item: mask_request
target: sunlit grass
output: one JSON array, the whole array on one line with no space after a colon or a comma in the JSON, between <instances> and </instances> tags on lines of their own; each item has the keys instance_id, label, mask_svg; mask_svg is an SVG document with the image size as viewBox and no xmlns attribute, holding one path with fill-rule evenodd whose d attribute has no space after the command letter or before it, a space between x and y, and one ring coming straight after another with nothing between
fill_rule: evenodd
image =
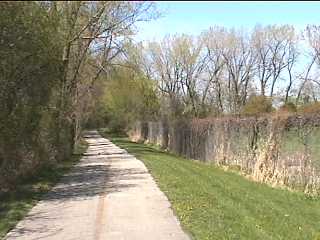
<instances>
[{"instance_id":1,"label":"sunlit grass","mask_svg":"<svg viewBox=\"0 0 320 240\"><path fill-rule=\"evenodd\" d=\"M144 162L156 180L159 186L169 199L184 228L196 239L202 240L207 239L261 239L265 240L272 239L300 240L305 239L320 239L320 199L307 197L303 193L293 192L286 190L272 188L266 185L250 181L236 173L224 171L216 167L179 157L162 151L150 146L131 142L124 138L117 138L113 137L112 142L126 149Z\"/></svg>"}]
</instances>

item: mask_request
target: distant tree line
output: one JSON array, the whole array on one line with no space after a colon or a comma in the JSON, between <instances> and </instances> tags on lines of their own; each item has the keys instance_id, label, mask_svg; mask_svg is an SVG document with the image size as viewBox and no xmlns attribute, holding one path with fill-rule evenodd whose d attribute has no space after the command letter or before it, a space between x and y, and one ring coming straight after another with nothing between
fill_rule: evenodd
<instances>
[{"instance_id":1,"label":"distant tree line","mask_svg":"<svg viewBox=\"0 0 320 240\"><path fill-rule=\"evenodd\" d=\"M198 36L183 34L168 35L161 40L136 43L129 43L126 47L126 58L116 58L119 72L110 78L102 95L109 95L108 100L100 101L100 113L105 111L104 123L108 122L118 129L125 128L136 120L168 119L193 118L203 118L211 116L236 115L254 115L273 112L277 109L288 112L312 112L320 110L320 106L318 102L320 95L320 79L318 74L320 63L320 27L308 25L301 33L289 25L274 25L262 26L258 25L250 31L246 30L229 29L216 26L204 31ZM145 86L150 86L148 95L137 89L139 80ZM156 104L146 105L146 98ZM119 78L119 74L126 77Z\"/></svg>"},{"instance_id":2,"label":"distant tree line","mask_svg":"<svg viewBox=\"0 0 320 240\"><path fill-rule=\"evenodd\" d=\"M320 55L320 28L316 26L309 26L302 32L297 32L292 25L278 25L262 26L258 25L251 31L228 29L221 27L213 27L198 36L192 36L184 34L169 36L158 42L148 42L141 51L140 64L141 68L149 78L157 82L160 99L170 111L171 115L176 116L203 117L245 113L247 103L259 102L266 106L262 108L265 112L273 110L268 105L279 105L285 106L289 105L289 109L294 110L296 106L301 106L318 102L320 95L320 81L319 77Z\"/></svg>"}]
</instances>

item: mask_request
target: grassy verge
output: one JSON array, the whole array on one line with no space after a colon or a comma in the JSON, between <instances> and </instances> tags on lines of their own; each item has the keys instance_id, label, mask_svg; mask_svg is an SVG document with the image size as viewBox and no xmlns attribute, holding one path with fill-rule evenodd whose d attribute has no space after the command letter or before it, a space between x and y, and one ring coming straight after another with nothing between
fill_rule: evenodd
<instances>
[{"instance_id":1,"label":"grassy verge","mask_svg":"<svg viewBox=\"0 0 320 240\"><path fill-rule=\"evenodd\" d=\"M87 143L83 140L76 148L75 152L71 158L63 162L59 162L56 166L52 167L46 166L39 170L37 174L27 179L23 179L15 191L6 193L0 196L0 239L4 238L5 234L16 225L18 221L22 219L35 204L40 200L42 195L48 192L59 180L64 174L68 172L71 168L80 158L83 152L87 149Z\"/></svg>"},{"instance_id":2,"label":"grassy verge","mask_svg":"<svg viewBox=\"0 0 320 240\"><path fill-rule=\"evenodd\" d=\"M196 239L200 240L211 239L261 239L265 240L272 239L300 240L305 239L320 239L320 198L310 198L300 193L272 188L266 185L250 181L236 173L223 171L217 167L186 159L164 152L156 148L142 144L134 143L125 138L110 137L112 141L119 146L126 149L144 162L156 180L159 186L169 199L173 208L185 229Z\"/></svg>"}]
</instances>

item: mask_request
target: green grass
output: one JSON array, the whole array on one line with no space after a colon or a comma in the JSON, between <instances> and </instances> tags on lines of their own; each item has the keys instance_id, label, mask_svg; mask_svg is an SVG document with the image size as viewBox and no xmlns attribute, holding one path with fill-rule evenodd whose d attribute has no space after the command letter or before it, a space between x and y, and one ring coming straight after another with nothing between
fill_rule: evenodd
<instances>
[{"instance_id":1,"label":"green grass","mask_svg":"<svg viewBox=\"0 0 320 240\"><path fill-rule=\"evenodd\" d=\"M36 203L40 200L42 196L50 190L61 178L64 174L68 172L71 168L80 158L83 152L85 152L87 145L85 141L81 141L81 142L76 148L75 152L71 158L61 162L54 166L46 166L39 170L36 175L26 179L21 180L17 186L15 191L8 192L0 195L0 239L4 238L5 234L15 226L19 220L21 220Z\"/></svg>"},{"instance_id":2,"label":"green grass","mask_svg":"<svg viewBox=\"0 0 320 240\"><path fill-rule=\"evenodd\" d=\"M265 240L272 239L299 240L306 239L310 240L320 239L320 198L310 198L301 193L273 188L266 185L250 181L235 172L227 172L214 166L182 158L162 151L155 147L131 142L124 138L111 137L112 141L119 146L126 149L144 162L158 183L159 187L168 197L174 210L186 231L190 233L194 239L202 240L209 239L261 239Z\"/></svg>"}]
</instances>

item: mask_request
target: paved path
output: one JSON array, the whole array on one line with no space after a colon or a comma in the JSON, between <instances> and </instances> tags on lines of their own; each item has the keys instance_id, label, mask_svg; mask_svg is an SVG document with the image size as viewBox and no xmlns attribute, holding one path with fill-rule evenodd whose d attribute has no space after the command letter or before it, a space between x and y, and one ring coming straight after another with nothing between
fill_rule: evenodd
<instances>
[{"instance_id":1,"label":"paved path","mask_svg":"<svg viewBox=\"0 0 320 240\"><path fill-rule=\"evenodd\" d=\"M171 210L170 205L166 197L159 189L151 176L142 162L102 137L95 130L87 133L86 138L89 144L89 148L81 160L67 176L29 212L28 216L23 220L5 237L9 240L34 240L38 239L53 240L158 240L189 240L188 236L182 231L178 221Z\"/></svg>"}]
</instances>

